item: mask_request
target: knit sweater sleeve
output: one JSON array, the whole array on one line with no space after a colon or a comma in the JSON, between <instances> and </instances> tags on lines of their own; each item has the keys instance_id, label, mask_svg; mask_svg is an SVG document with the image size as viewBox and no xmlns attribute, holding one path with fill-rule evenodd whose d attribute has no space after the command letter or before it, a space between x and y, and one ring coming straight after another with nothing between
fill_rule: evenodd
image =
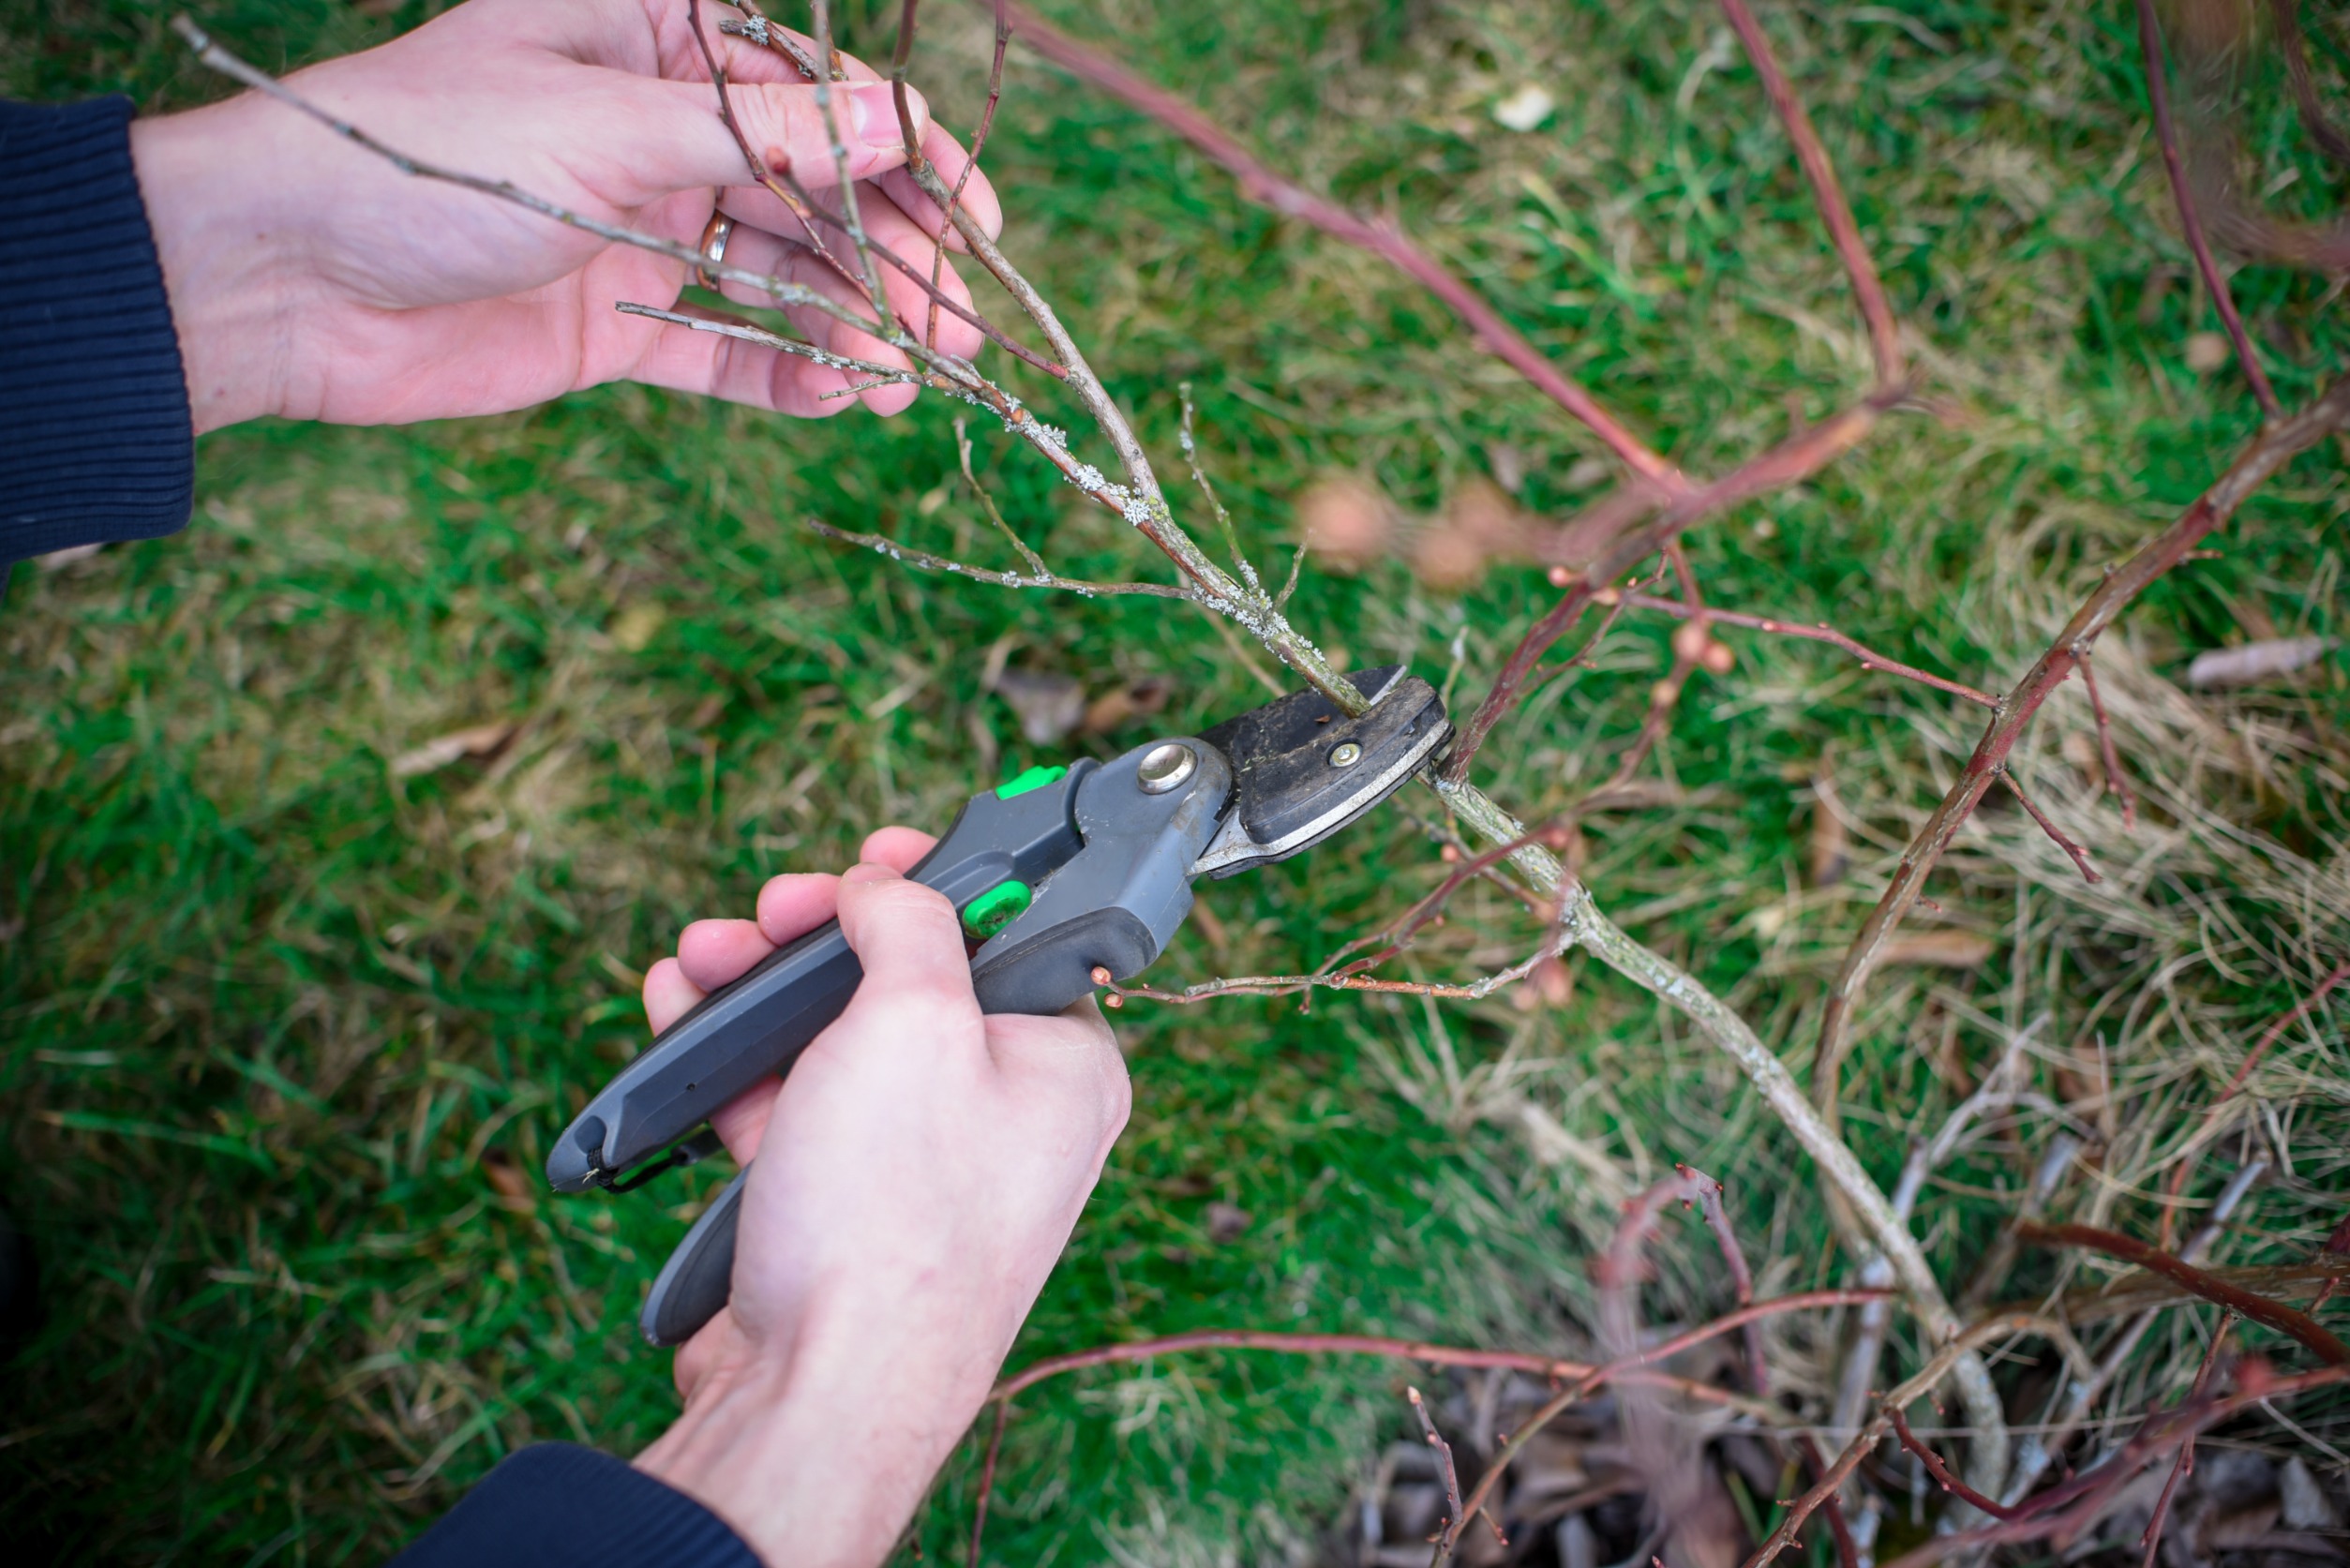
<instances>
[{"instance_id":1,"label":"knit sweater sleeve","mask_svg":"<svg viewBox=\"0 0 2350 1568\"><path fill-rule=\"evenodd\" d=\"M0 102L0 564L73 545L157 536L183 527L192 508L194 451L191 412L170 305L129 151L130 100L117 97L58 107Z\"/></svg>"}]
</instances>

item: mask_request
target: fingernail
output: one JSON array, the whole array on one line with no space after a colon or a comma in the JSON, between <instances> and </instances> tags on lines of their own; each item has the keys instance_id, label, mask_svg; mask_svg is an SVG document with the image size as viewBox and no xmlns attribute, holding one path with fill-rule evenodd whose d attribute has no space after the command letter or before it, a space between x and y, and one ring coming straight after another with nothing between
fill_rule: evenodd
<instances>
[{"instance_id":1,"label":"fingernail","mask_svg":"<svg viewBox=\"0 0 2350 1568\"><path fill-rule=\"evenodd\" d=\"M886 82L864 83L850 89L851 122L857 138L864 146L876 150L904 149L906 141L897 112L892 85ZM918 136L926 125L926 106L920 95L908 88L906 104Z\"/></svg>"}]
</instances>

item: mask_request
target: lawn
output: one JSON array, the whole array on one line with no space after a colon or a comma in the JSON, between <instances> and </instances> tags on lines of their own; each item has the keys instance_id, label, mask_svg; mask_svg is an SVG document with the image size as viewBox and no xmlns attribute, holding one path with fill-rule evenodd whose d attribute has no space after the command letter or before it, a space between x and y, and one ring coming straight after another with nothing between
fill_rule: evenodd
<instances>
[{"instance_id":1,"label":"lawn","mask_svg":"<svg viewBox=\"0 0 2350 1568\"><path fill-rule=\"evenodd\" d=\"M907 568L813 534L810 517L999 567L1015 565L957 475L954 404L805 425L625 386L495 419L371 431L263 423L206 437L189 530L59 566L22 565L0 605L0 1196L41 1250L49 1320L5 1370L0 1476L9 1531L55 1560L302 1564L380 1561L518 1445L563 1438L633 1453L675 1411L667 1362L634 1331L643 1289L724 1171L705 1166L631 1197L552 1198L535 1181L547 1141L643 1037L636 977L695 916L744 911L767 874L842 863L876 824L943 825L962 798L1031 763L1115 751L1264 701L1274 666L1188 606L1018 592ZM1892 655L1997 692L2025 668L2104 567L2177 516L2258 426L2237 371L2193 367L2214 319L2175 231L2127 7L1931 0L1837 10L1769 4L1764 19L1806 97L1916 347L1922 397L1815 481L1734 510L1688 541L1710 601L1836 626ZM1589 1346L1590 1261L1624 1196L1684 1160L1719 1175L1770 1289L1846 1278L1808 1163L1711 1046L1607 970L1572 960L1563 990L1459 1005L1359 995L1124 1008L1135 1119L1012 1361L1186 1328L1323 1328L1565 1351ZM1208 109L1307 184L1400 218L1675 461L1716 472L1864 383L1866 342L1759 82L1710 5L1407 0L1216 8L1114 3L1053 14ZM1846 1083L1846 1125L1880 1183L2031 1020L2036 1081L2103 1132L2105 1178L2069 1189L2066 1212L2150 1235L2158 1167L2270 1019L2350 950L2342 656L2238 694L2181 687L2198 650L2342 628L2342 449L2289 468L2204 559L2155 587L2098 657L2148 819L2129 834L2104 799L2077 685L2052 701L2018 767L2110 874L2088 889L2014 808L1988 809L1936 881L1929 927L1986 939L1957 965L1897 965L1872 992ZM989 162L1021 257L1173 475L1182 383L1197 399L1201 455L1260 565L1284 571L1300 494L1344 473L1431 517L1498 478L1534 513L1562 518L1604 487L1599 447L1386 266L1263 211L1182 144L1016 50ZM1582 822L1582 874L1616 919L1733 1003L1800 1073L1836 960L1981 727L1973 710L1813 644L1733 634L1737 666L1691 686L1637 803ZM1414 1430L1393 1366L1214 1353L1089 1372L1022 1398L988 1548L1003 1562L1279 1561L1332 1526L1382 1446ZM1435 798L1418 792L1307 858L1212 888L1153 981L1302 969L1442 877ZM1385 559L1356 572L1308 560L1294 619L1359 665L1404 659L1468 706L1553 590L1537 566L1504 560L1461 590ZM2302 1258L2340 1218L2350 1105L2337 1012L2285 1035L2191 1199L2257 1148L2277 1163L2219 1254L2231 1263ZM1564 810L1610 774L1671 657L1669 622L1625 618L1579 675L1547 685L1486 751L1479 780L1530 821ZM160 110L218 94L162 27L181 0L0 0L0 92L48 99L122 90ZM1009 518L1070 575L1162 577L1166 567L988 422L970 423L976 469ZM2324 276L2252 265L2235 288L2288 407L2341 372L2350 328ZM1945 1278L1964 1277L2028 1177L2049 1124L2027 1119L1948 1169L1920 1235ZM437 6L224 0L195 14L273 68L384 38ZM1032 743L993 678L1003 670L1168 692L1164 711ZM1511 963L1536 928L1481 887L1399 972L1464 978ZM2273 211L2323 217L2343 189L2272 90L2247 124ZM937 4L916 74L952 124L969 124L985 80L985 15ZM1724 1305L1697 1231L1669 1226L1654 1316ZM946 1473L911 1550L959 1559L977 1447ZM2183 1326L2154 1337L2136 1376L2149 1391L2191 1376L2201 1343ZM1841 880L1815 874L1824 794L1849 823ZM436 769L410 765L430 740L486 725L501 738ZM896 7L862 0L844 41L879 58ZM1494 109L1531 82L1556 105L1532 130L1505 129ZM1042 377L992 364L1055 424L1083 423ZM2340 1446L2350 1411L2304 1415Z\"/></svg>"}]
</instances>

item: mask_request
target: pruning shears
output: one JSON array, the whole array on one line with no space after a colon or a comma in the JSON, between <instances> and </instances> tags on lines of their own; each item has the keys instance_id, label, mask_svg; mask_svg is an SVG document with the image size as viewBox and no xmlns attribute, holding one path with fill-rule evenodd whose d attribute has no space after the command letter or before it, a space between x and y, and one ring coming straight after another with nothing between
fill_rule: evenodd
<instances>
[{"instance_id":1,"label":"pruning shears","mask_svg":"<svg viewBox=\"0 0 2350 1568\"><path fill-rule=\"evenodd\" d=\"M1392 665L1347 677L1371 706L1351 719L1320 692L1296 692L1194 735L1155 739L1111 760L1034 768L966 802L941 840L908 874L950 898L971 942L972 980L983 1012L1054 1014L1096 990L1098 970L1124 981L1154 963L1190 910L1194 878L1221 878L1305 851L1376 807L1434 754L1451 734L1440 695L1425 681ZM554 1145L546 1172L556 1191L624 1190L717 1150L710 1115L766 1076L786 1074L803 1049L846 1008L863 974L836 922L827 922L711 993L666 1029L587 1105ZM727 1301L747 1165L703 1212L655 1279L639 1323L655 1346L681 1344Z\"/></svg>"}]
</instances>

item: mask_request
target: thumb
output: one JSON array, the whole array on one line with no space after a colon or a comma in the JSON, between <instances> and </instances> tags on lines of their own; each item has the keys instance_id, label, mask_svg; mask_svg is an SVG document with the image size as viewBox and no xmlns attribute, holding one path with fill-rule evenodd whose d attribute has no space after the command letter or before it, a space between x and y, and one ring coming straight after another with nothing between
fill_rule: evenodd
<instances>
[{"instance_id":1,"label":"thumb","mask_svg":"<svg viewBox=\"0 0 2350 1568\"><path fill-rule=\"evenodd\" d=\"M626 80L630 126L626 136L612 136L610 145L628 148L625 167L641 187L631 205L697 187L741 186L752 181L741 146L720 116L713 88L707 82L674 82L614 72ZM814 187L836 185L830 130L814 84L728 83L728 102L744 139L771 173ZM850 180L864 180L905 163L906 144L890 82L832 82L831 118L837 125ZM930 126L926 101L909 86L906 101L917 142Z\"/></svg>"}]
</instances>

